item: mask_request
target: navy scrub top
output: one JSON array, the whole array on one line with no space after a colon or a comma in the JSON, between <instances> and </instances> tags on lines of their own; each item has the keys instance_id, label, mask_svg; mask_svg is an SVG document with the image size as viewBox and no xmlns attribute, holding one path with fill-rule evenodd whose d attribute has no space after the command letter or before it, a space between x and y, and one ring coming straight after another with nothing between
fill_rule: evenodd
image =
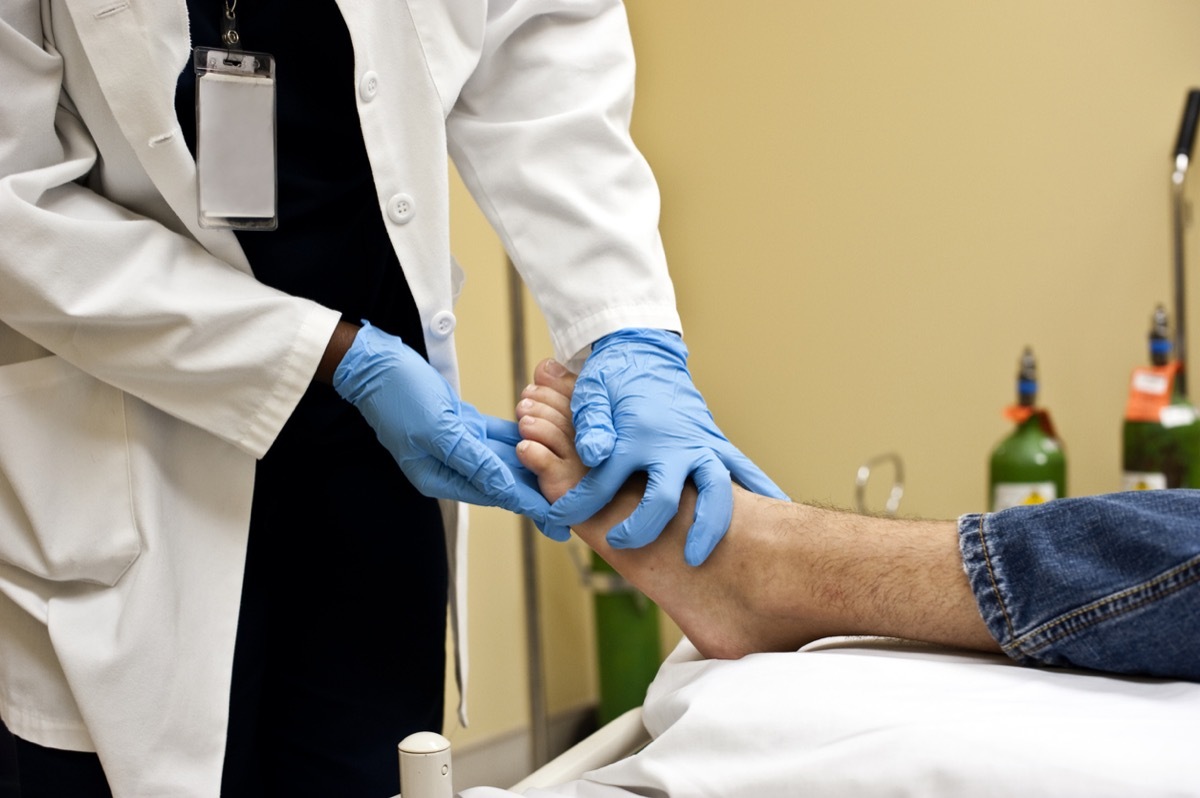
<instances>
[{"instance_id":1,"label":"navy scrub top","mask_svg":"<svg viewBox=\"0 0 1200 798\"><path fill-rule=\"evenodd\" d=\"M322 751L312 762L290 759L281 770L280 794L347 795L351 772L360 795L395 794L395 743L414 731L442 728L448 564L438 501L418 494L360 414L328 385L313 383L257 468L232 680L229 731L222 794L261 796L258 768L276 764L274 751ZM243 49L271 53L277 61L278 230L236 232L257 280L291 294L315 300L356 323L365 318L426 356L419 313L387 235L359 125L350 37L334 0L243 0L236 11ZM223 0L187 0L193 46L218 47ZM179 78L175 108L190 150L195 153L195 75L190 62Z\"/></svg>"},{"instance_id":2,"label":"navy scrub top","mask_svg":"<svg viewBox=\"0 0 1200 798\"><path fill-rule=\"evenodd\" d=\"M357 115L353 49L335 1L301 2L282 0L253 0L237 7L237 25L243 50L271 53L276 59L277 109L278 229L271 231L235 231L257 279L290 294L308 298L340 312L344 319L357 323L364 319L397 336L426 358L422 327L416 305L386 232ZM282 434L289 437L297 426L333 434L340 416L357 413L327 386L314 384L305 396ZM188 0L192 46L220 47L220 24L224 9L223 0ZM195 155L195 73L190 62L178 80L175 109L189 148Z\"/></svg>"}]
</instances>

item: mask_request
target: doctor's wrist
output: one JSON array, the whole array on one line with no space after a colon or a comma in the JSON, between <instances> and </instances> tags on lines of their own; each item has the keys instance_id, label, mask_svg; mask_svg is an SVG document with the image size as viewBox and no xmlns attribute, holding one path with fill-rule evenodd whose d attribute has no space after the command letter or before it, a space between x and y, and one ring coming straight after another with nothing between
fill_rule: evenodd
<instances>
[{"instance_id":1,"label":"doctor's wrist","mask_svg":"<svg viewBox=\"0 0 1200 798\"><path fill-rule=\"evenodd\" d=\"M332 386L334 373L344 358L361 328L357 325L344 321L339 321L334 330L323 354L313 377L313 381Z\"/></svg>"}]
</instances>

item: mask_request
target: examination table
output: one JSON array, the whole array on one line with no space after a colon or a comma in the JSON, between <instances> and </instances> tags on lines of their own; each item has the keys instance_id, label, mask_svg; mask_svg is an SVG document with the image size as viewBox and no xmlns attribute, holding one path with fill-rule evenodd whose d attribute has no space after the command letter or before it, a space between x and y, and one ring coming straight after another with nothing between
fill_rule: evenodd
<instances>
[{"instance_id":1,"label":"examination table","mask_svg":"<svg viewBox=\"0 0 1200 798\"><path fill-rule=\"evenodd\" d=\"M703 660L685 639L668 658L648 692L641 714L644 734L636 711L614 722L510 790L480 786L462 791L463 798L631 798L635 796L710 796L760 798L775 796L918 796L928 798L975 796L1108 797L1200 796L1200 684L1018 666L1002 656L960 651L885 638L828 638L794 653L752 655L736 661ZM427 798L419 792L403 791L404 798Z\"/></svg>"}]
</instances>

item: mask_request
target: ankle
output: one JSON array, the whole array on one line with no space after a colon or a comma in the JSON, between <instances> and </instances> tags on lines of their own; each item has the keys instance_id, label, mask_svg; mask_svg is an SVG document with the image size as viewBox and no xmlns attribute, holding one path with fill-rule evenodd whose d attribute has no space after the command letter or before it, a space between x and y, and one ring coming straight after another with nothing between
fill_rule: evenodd
<instances>
[{"instance_id":1,"label":"ankle","mask_svg":"<svg viewBox=\"0 0 1200 798\"><path fill-rule=\"evenodd\" d=\"M729 591L749 615L764 618L791 617L795 615L794 591L784 588L797 582L802 564L798 516L803 516L804 507L763 497L735 486L733 517L725 539L716 549L713 556L727 559L725 574Z\"/></svg>"},{"instance_id":2,"label":"ankle","mask_svg":"<svg viewBox=\"0 0 1200 798\"><path fill-rule=\"evenodd\" d=\"M781 637L795 647L827 635L854 633L861 626L856 617L856 597L861 587L848 577L843 567L841 547L835 549L831 539L858 533L844 528L845 514L810 505L782 502L748 493L743 516L745 531L739 530L750 559L760 564L761 576L745 580L744 592L747 611L779 626Z\"/></svg>"}]
</instances>

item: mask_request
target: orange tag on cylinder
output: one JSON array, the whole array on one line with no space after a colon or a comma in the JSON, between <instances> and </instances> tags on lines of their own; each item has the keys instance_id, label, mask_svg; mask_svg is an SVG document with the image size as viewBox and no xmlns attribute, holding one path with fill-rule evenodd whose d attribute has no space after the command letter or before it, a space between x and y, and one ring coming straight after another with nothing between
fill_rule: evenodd
<instances>
[{"instance_id":1,"label":"orange tag on cylinder","mask_svg":"<svg viewBox=\"0 0 1200 798\"><path fill-rule=\"evenodd\" d=\"M1004 408L1004 414L1005 418L1015 423L1020 424L1027 420L1036 412L1034 408L1030 406L1014 405Z\"/></svg>"},{"instance_id":2,"label":"orange tag on cylinder","mask_svg":"<svg viewBox=\"0 0 1200 798\"><path fill-rule=\"evenodd\" d=\"M1012 405L1005 408L1004 415L1007 419L1017 424L1021 424L1032 417L1036 416L1041 429L1048 437L1057 439L1048 411L1034 407L1018 405Z\"/></svg>"},{"instance_id":3,"label":"orange tag on cylinder","mask_svg":"<svg viewBox=\"0 0 1200 798\"><path fill-rule=\"evenodd\" d=\"M1129 393L1124 418L1129 421L1159 422L1161 411L1169 405L1173 392L1173 383L1178 367L1178 363L1172 363L1161 366L1147 366L1135 368L1131 376Z\"/></svg>"}]
</instances>

